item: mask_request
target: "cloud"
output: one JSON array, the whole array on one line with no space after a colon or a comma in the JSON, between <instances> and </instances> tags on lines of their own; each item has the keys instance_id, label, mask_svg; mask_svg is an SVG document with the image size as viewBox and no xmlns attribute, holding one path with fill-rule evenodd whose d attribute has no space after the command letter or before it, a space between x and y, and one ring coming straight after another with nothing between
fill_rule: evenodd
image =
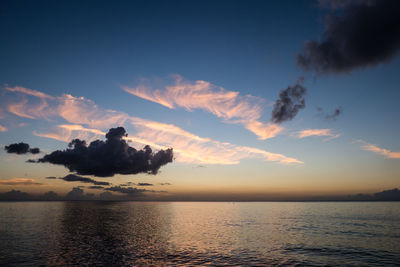
<instances>
[{"instance_id":1,"label":"cloud","mask_svg":"<svg viewBox=\"0 0 400 267\"><path fill-rule=\"evenodd\" d=\"M94 186L90 186L87 188L92 189L104 189L104 187L102 186L96 185Z\"/></svg>"},{"instance_id":2,"label":"cloud","mask_svg":"<svg viewBox=\"0 0 400 267\"><path fill-rule=\"evenodd\" d=\"M11 200L16 201L27 200L31 200L32 198L33 197L29 194L25 192L22 192L18 190L11 190L11 191L3 193L0 194L0 200L4 200L9 201Z\"/></svg>"},{"instance_id":3,"label":"cloud","mask_svg":"<svg viewBox=\"0 0 400 267\"><path fill-rule=\"evenodd\" d=\"M180 128L173 125L138 119L132 121L138 131L135 137L129 138L132 142L136 142L140 143L147 142L152 145L164 147L168 144L173 145L177 160L181 162L207 164L238 164L242 159L253 158L259 158L268 161L273 161L281 163L303 163L295 158L286 157L280 154L268 152L260 149L244 146L240 146L225 142L221 142L206 138L200 137L185 131Z\"/></svg>"},{"instance_id":4,"label":"cloud","mask_svg":"<svg viewBox=\"0 0 400 267\"><path fill-rule=\"evenodd\" d=\"M65 198L69 200L80 200L84 199L84 193L83 195L84 190L78 187L74 187L70 192L69 191L65 197Z\"/></svg>"},{"instance_id":5,"label":"cloud","mask_svg":"<svg viewBox=\"0 0 400 267\"><path fill-rule=\"evenodd\" d=\"M301 77L294 86L288 86L285 90L281 90L279 95L279 99L275 103L272 113L271 120L275 123L281 123L288 120L292 120L297 114L299 110L305 108L305 101L304 96L308 90L300 84L305 80Z\"/></svg>"},{"instance_id":6,"label":"cloud","mask_svg":"<svg viewBox=\"0 0 400 267\"><path fill-rule=\"evenodd\" d=\"M322 136L329 137L329 138L325 140L328 140L340 137L340 134L337 134L333 133L331 129L305 129L307 130L303 130L296 133L296 136L299 138L303 138L313 136Z\"/></svg>"},{"instance_id":7,"label":"cloud","mask_svg":"<svg viewBox=\"0 0 400 267\"><path fill-rule=\"evenodd\" d=\"M169 186L173 184L166 182L162 183L159 183L159 185L164 186Z\"/></svg>"},{"instance_id":8,"label":"cloud","mask_svg":"<svg viewBox=\"0 0 400 267\"><path fill-rule=\"evenodd\" d=\"M129 195L141 195L142 193L148 191L144 189L139 189L131 187L127 187L113 186L115 187L105 188L105 190L110 191L117 192Z\"/></svg>"},{"instance_id":9,"label":"cloud","mask_svg":"<svg viewBox=\"0 0 400 267\"><path fill-rule=\"evenodd\" d=\"M326 120L334 120L343 113L343 108L341 107L336 108L333 112L332 114L327 114L321 107L317 107L318 115L318 116L322 117Z\"/></svg>"},{"instance_id":10,"label":"cloud","mask_svg":"<svg viewBox=\"0 0 400 267\"><path fill-rule=\"evenodd\" d=\"M19 185L26 186L24 185L34 186L32 185L39 186L44 184L38 182L34 179L28 178L14 178L12 179L4 180L0 180L0 185Z\"/></svg>"},{"instance_id":11,"label":"cloud","mask_svg":"<svg viewBox=\"0 0 400 267\"><path fill-rule=\"evenodd\" d=\"M6 132L8 129L4 126L0 125L0 132Z\"/></svg>"},{"instance_id":12,"label":"cloud","mask_svg":"<svg viewBox=\"0 0 400 267\"><path fill-rule=\"evenodd\" d=\"M45 193L40 197L38 197L44 200L51 201L55 200L59 200L60 198L60 196L56 193L53 191L49 191Z\"/></svg>"},{"instance_id":13,"label":"cloud","mask_svg":"<svg viewBox=\"0 0 400 267\"><path fill-rule=\"evenodd\" d=\"M147 183L143 183L139 182L138 184L137 182L137 186L153 186L153 184Z\"/></svg>"},{"instance_id":14,"label":"cloud","mask_svg":"<svg viewBox=\"0 0 400 267\"><path fill-rule=\"evenodd\" d=\"M375 199L387 201L399 201L400 199L400 190L396 188L393 188L395 189L381 191L374 194Z\"/></svg>"},{"instance_id":15,"label":"cloud","mask_svg":"<svg viewBox=\"0 0 400 267\"><path fill-rule=\"evenodd\" d=\"M41 133L34 131L33 134L37 136L54 139L60 141L65 142L69 142L74 139L82 139L87 140L87 142L95 141L95 140L101 138L99 137L105 136L106 133L96 129L85 128L80 125L75 125L77 124L71 125L63 124L61 125L57 125L55 132Z\"/></svg>"},{"instance_id":16,"label":"cloud","mask_svg":"<svg viewBox=\"0 0 400 267\"><path fill-rule=\"evenodd\" d=\"M40 153L40 149L38 148L30 148L29 144L28 144L21 142L19 143L15 143L4 147L7 152L8 153L25 154L29 153L36 154Z\"/></svg>"},{"instance_id":17,"label":"cloud","mask_svg":"<svg viewBox=\"0 0 400 267\"><path fill-rule=\"evenodd\" d=\"M61 179L68 182L76 182L91 183L95 185L104 185L109 186L110 184L109 182L105 182L93 180L93 179L76 175L72 174L70 174L64 177L60 178Z\"/></svg>"},{"instance_id":18,"label":"cloud","mask_svg":"<svg viewBox=\"0 0 400 267\"><path fill-rule=\"evenodd\" d=\"M303 163L297 159L255 148L235 145L230 143L218 141L198 136L188 132L174 125L152 121L130 116L122 112L106 110L101 109L94 103L90 100L82 97L74 97L70 95L64 95L60 97L46 98L42 99L47 102L46 114L35 114L35 119L46 119L50 118L54 120L61 118L72 124L61 124L51 131L42 133L34 132L35 135L53 139L61 141L68 142L73 139L81 139L93 141L107 134L101 130L109 126L114 127L115 125L134 126L137 134L122 138L139 146L149 145L156 149L166 149L173 146L177 162L201 164L238 164L242 159L255 158L282 163ZM23 108L24 111L32 109L34 103L29 99Z\"/></svg>"},{"instance_id":19,"label":"cloud","mask_svg":"<svg viewBox=\"0 0 400 267\"><path fill-rule=\"evenodd\" d=\"M363 144L362 149L368 151L374 152L381 155L385 156L387 158L396 159L400 159L400 152L394 152L387 149L381 148L373 144L368 143L362 140L356 140L355 142L361 143Z\"/></svg>"},{"instance_id":20,"label":"cloud","mask_svg":"<svg viewBox=\"0 0 400 267\"><path fill-rule=\"evenodd\" d=\"M48 176L50 177L46 177L46 179L58 179L54 176Z\"/></svg>"},{"instance_id":21,"label":"cloud","mask_svg":"<svg viewBox=\"0 0 400 267\"><path fill-rule=\"evenodd\" d=\"M124 113L111 110L103 110L98 108L92 101L82 97L74 97L68 94L64 94L59 97L50 96L41 92L17 86L13 87L6 86L4 89L9 92L19 93L22 97L22 100L18 102L11 102L7 104L7 108L8 112L20 117L32 119L42 119L49 120L54 117L60 117L71 123L78 124L84 124L97 129L104 129L112 127L116 125L122 125L128 117L128 115ZM31 98L26 97L31 95Z\"/></svg>"},{"instance_id":22,"label":"cloud","mask_svg":"<svg viewBox=\"0 0 400 267\"><path fill-rule=\"evenodd\" d=\"M265 100L251 95L240 96L239 92L229 91L221 87L216 86L206 81L199 80L194 82L186 81L181 77L176 74L174 84L170 86L165 86L165 90L153 90L149 87L142 85L132 88L126 86L122 87L125 91L136 96L162 105L171 109L178 107L182 107L189 111L196 109L202 109L222 119L227 123L237 123L241 124L247 129L255 134L262 140L274 137L282 130L282 127L266 122L260 122L261 114Z\"/></svg>"},{"instance_id":23,"label":"cloud","mask_svg":"<svg viewBox=\"0 0 400 267\"><path fill-rule=\"evenodd\" d=\"M44 163L46 162L54 164L63 165L70 170L69 171L84 175L93 175L103 177L112 176L116 174L135 174L140 173L157 174L160 167L173 161L173 152L171 148L154 153L150 147L146 145L141 151L131 147L121 138L127 136L124 127L118 127L116 128L111 128L106 135L106 141L97 140L92 142L87 146L85 141L78 139L74 139L67 145L71 148L62 151L58 150L44 156L36 161ZM78 178L82 180L83 176Z\"/></svg>"},{"instance_id":24,"label":"cloud","mask_svg":"<svg viewBox=\"0 0 400 267\"><path fill-rule=\"evenodd\" d=\"M337 73L350 72L354 69L377 65L384 62L388 62L398 54L400 47L400 2L395 0L369 0L367 1L320 1L321 7L328 7L334 9L340 9L340 12L332 12L327 16L325 24L325 30L321 41L308 41L304 44L302 52L298 54L296 60L298 65L306 70L312 70L318 73Z\"/></svg>"}]
</instances>

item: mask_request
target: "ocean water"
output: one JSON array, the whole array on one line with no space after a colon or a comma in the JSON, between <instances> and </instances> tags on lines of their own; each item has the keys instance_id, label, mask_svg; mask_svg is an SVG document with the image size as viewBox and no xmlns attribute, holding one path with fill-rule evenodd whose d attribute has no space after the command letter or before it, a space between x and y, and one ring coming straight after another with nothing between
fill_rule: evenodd
<instances>
[{"instance_id":1,"label":"ocean water","mask_svg":"<svg viewBox=\"0 0 400 267\"><path fill-rule=\"evenodd\" d=\"M400 266L400 202L185 202L0 202L0 266L11 266L179 266L209 265L214 266Z\"/></svg>"}]
</instances>

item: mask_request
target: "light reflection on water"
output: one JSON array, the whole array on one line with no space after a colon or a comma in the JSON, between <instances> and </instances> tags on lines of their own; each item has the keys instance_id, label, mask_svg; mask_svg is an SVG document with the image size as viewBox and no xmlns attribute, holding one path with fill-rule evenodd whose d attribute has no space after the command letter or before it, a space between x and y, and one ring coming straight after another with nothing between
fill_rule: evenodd
<instances>
[{"instance_id":1,"label":"light reflection on water","mask_svg":"<svg viewBox=\"0 0 400 267\"><path fill-rule=\"evenodd\" d=\"M62 266L81 265L117 266L164 265L248 265L259 266L280 265L284 266L305 265L339 265L367 266L400 265L400 202L359 202L347 203L341 202L317 203L239 202L235 203L221 202L1 202L0 207L0 265Z\"/></svg>"}]
</instances>

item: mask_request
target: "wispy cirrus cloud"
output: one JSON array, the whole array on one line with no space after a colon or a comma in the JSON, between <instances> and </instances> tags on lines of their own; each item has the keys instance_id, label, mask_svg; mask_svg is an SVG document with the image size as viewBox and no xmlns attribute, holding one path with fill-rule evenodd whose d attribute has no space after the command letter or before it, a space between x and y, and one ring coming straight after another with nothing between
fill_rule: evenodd
<instances>
[{"instance_id":1,"label":"wispy cirrus cloud","mask_svg":"<svg viewBox=\"0 0 400 267\"><path fill-rule=\"evenodd\" d=\"M374 152L381 155L391 159L400 159L400 152L394 152L390 150L378 147L377 145L368 143L362 140L358 140L354 141L363 144L362 147L363 150Z\"/></svg>"},{"instance_id":2,"label":"wispy cirrus cloud","mask_svg":"<svg viewBox=\"0 0 400 267\"><path fill-rule=\"evenodd\" d=\"M173 148L178 162L205 164L237 164L243 159L254 158L281 163L302 163L301 161L294 158L256 148L235 145L230 143L217 141L209 138L201 137L186 131L181 128L171 124L162 123L131 116L123 112L101 109L92 101L83 97L76 97L69 95L63 95L59 97L50 97L45 94L41 94L29 89L25 90L20 89L16 90L7 88L5 89L11 92L16 92L22 95L26 100L19 110L24 114L27 113L34 119L55 120L63 119L69 123L61 123L56 126L50 131L41 132L35 131L35 135L61 141L68 142L76 138L92 141L105 135L105 129L121 125L126 127L133 126L136 130L136 134L123 138L134 143L139 146L149 145L154 148L159 149ZM46 106L41 113L35 113L33 108L36 104L34 99L27 98L27 95L45 102ZM20 114L8 109L9 112L20 117L25 117ZM262 124L254 126L262 128Z\"/></svg>"},{"instance_id":3,"label":"wispy cirrus cloud","mask_svg":"<svg viewBox=\"0 0 400 267\"><path fill-rule=\"evenodd\" d=\"M274 137L284 128L274 123L260 121L265 100L261 98L249 95L243 96L239 95L239 92L229 91L221 87L214 85L209 82L200 80L194 82L186 81L181 76L175 75L174 84L169 86L165 86L164 90L158 89L154 90L149 87L142 84L132 88L127 86L122 87L125 91L136 96L162 105L171 109L178 107L182 107L189 111L196 109L201 109L213 114L218 117L223 119L225 123L237 123L241 124L247 129L255 134L262 140Z\"/></svg>"},{"instance_id":4,"label":"wispy cirrus cloud","mask_svg":"<svg viewBox=\"0 0 400 267\"><path fill-rule=\"evenodd\" d=\"M0 132L6 132L8 130L7 127L0 125Z\"/></svg>"},{"instance_id":5,"label":"wispy cirrus cloud","mask_svg":"<svg viewBox=\"0 0 400 267\"><path fill-rule=\"evenodd\" d=\"M305 129L307 130L303 130L296 133L295 136L299 138L304 138L313 136L317 136L328 137L328 138L324 140L329 140L340 137L340 134L334 133L333 133L332 129Z\"/></svg>"},{"instance_id":6,"label":"wispy cirrus cloud","mask_svg":"<svg viewBox=\"0 0 400 267\"><path fill-rule=\"evenodd\" d=\"M28 185L30 186L35 185L39 186L44 184L38 182L34 179L28 178L12 178L14 179L0 180L0 185Z\"/></svg>"},{"instance_id":7,"label":"wispy cirrus cloud","mask_svg":"<svg viewBox=\"0 0 400 267\"><path fill-rule=\"evenodd\" d=\"M122 125L129 116L127 114L110 110L105 110L98 108L96 104L90 100L83 97L77 97L67 94L57 97L50 96L44 93L37 91L17 86L13 87L8 87L8 86L3 89L10 92L18 93L22 100L7 103L7 111L20 117L32 119L40 119L51 120L49 118L60 117L71 123L78 124L84 124L97 129L105 129L110 128L116 125ZM29 98L26 96L33 96L33 98Z\"/></svg>"}]
</instances>

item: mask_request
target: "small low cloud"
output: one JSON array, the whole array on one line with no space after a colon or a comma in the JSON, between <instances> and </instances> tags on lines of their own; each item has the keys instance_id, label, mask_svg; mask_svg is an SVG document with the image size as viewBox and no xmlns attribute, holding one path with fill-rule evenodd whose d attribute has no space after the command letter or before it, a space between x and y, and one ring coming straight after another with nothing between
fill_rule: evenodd
<instances>
[{"instance_id":1,"label":"small low cloud","mask_svg":"<svg viewBox=\"0 0 400 267\"><path fill-rule=\"evenodd\" d=\"M319 0L320 7L325 8L330 8L335 12L332 12L326 17L325 28L321 41L307 41L304 45L301 53L297 55L296 61L299 66L306 70L311 70L317 73L349 73L355 69L373 66L389 61L399 54L400 46L400 1L392 0L345 1L333 1Z\"/></svg>"},{"instance_id":2,"label":"small low cloud","mask_svg":"<svg viewBox=\"0 0 400 267\"><path fill-rule=\"evenodd\" d=\"M94 186L90 186L87 188L92 189L104 189L104 187L102 186L96 185Z\"/></svg>"},{"instance_id":3,"label":"small low cloud","mask_svg":"<svg viewBox=\"0 0 400 267\"><path fill-rule=\"evenodd\" d=\"M2 125L0 125L0 132L4 132L8 131L7 127L6 127Z\"/></svg>"},{"instance_id":4,"label":"small low cloud","mask_svg":"<svg viewBox=\"0 0 400 267\"><path fill-rule=\"evenodd\" d=\"M159 185L164 186L168 186L172 185L172 184L168 182L163 182L165 183L159 183Z\"/></svg>"},{"instance_id":5,"label":"small low cloud","mask_svg":"<svg viewBox=\"0 0 400 267\"><path fill-rule=\"evenodd\" d=\"M102 185L108 186L111 185L109 182L97 181L93 179L76 175L72 174L70 174L64 177L60 178L61 179L68 182L78 182L87 183L91 183L95 185L101 186Z\"/></svg>"},{"instance_id":6,"label":"small low cloud","mask_svg":"<svg viewBox=\"0 0 400 267\"><path fill-rule=\"evenodd\" d=\"M50 177L46 177L46 179L57 179L57 177L53 176L48 176Z\"/></svg>"},{"instance_id":7,"label":"small low cloud","mask_svg":"<svg viewBox=\"0 0 400 267\"><path fill-rule=\"evenodd\" d=\"M305 129L307 130L303 130L296 133L295 136L299 138L304 138L313 136L317 136L328 137L328 138L324 140L328 140L340 137L340 134L334 133L333 133L332 129Z\"/></svg>"},{"instance_id":8,"label":"small low cloud","mask_svg":"<svg viewBox=\"0 0 400 267\"><path fill-rule=\"evenodd\" d=\"M137 183L137 186L153 186L153 184L147 183Z\"/></svg>"},{"instance_id":9,"label":"small low cloud","mask_svg":"<svg viewBox=\"0 0 400 267\"><path fill-rule=\"evenodd\" d=\"M336 108L332 113L329 113L325 112L323 108L317 106L318 116L324 118L326 120L336 120L343 112L343 108L341 107Z\"/></svg>"},{"instance_id":10,"label":"small low cloud","mask_svg":"<svg viewBox=\"0 0 400 267\"><path fill-rule=\"evenodd\" d=\"M307 89L301 84L305 79L301 77L294 86L288 86L285 90L281 90L279 96L278 100L276 101L273 109L271 118L272 122L279 124L285 121L292 120L296 116L300 109L305 108L305 99L304 97L307 91Z\"/></svg>"},{"instance_id":11,"label":"small low cloud","mask_svg":"<svg viewBox=\"0 0 400 267\"><path fill-rule=\"evenodd\" d=\"M90 200L94 198L94 195L92 194L84 194L84 190L78 187L74 187L65 197L66 200Z\"/></svg>"},{"instance_id":12,"label":"small low cloud","mask_svg":"<svg viewBox=\"0 0 400 267\"><path fill-rule=\"evenodd\" d=\"M354 142L361 143L362 145L362 149L368 151L374 152L381 155L391 159L400 159L400 152L394 152L390 150L378 147L377 145L368 143L362 140L357 140Z\"/></svg>"},{"instance_id":13,"label":"small low cloud","mask_svg":"<svg viewBox=\"0 0 400 267\"><path fill-rule=\"evenodd\" d=\"M31 186L39 186L44 184L38 182L34 179L28 178L14 178L12 179L4 180L0 180L0 185L14 185Z\"/></svg>"},{"instance_id":14,"label":"small low cloud","mask_svg":"<svg viewBox=\"0 0 400 267\"><path fill-rule=\"evenodd\" d=\"M7 152L7 153L24 154L30 153L32 154L36 154L40 153L40 149L38 148L30 148L29 144L21 142L19 143L15 143L4 147Z\"/></svg>"},{"instance_id":15,"label":"small low cloud","mask_svg":"<svg viewBox=\"0 0 400 267\"><path fill-rule=\"evenodd\" d=\"M125 129L121 126L116 128L111 128L106 135L106 141L98 140L91 142L89 147L84 140L75 139L67 146L71 147L63 151L58 150L46 155L42 158L38 159L37 162L48 163L63 165L71 171L83 175L92 175L102 177L112 176L116 174L135 174L140 173L157 174L160 167L173 161L173 150L170 148L153 153L152 149L147 144L141 151L129 146L123 138L127 136Z\"/></svg>"}]
</instances>

